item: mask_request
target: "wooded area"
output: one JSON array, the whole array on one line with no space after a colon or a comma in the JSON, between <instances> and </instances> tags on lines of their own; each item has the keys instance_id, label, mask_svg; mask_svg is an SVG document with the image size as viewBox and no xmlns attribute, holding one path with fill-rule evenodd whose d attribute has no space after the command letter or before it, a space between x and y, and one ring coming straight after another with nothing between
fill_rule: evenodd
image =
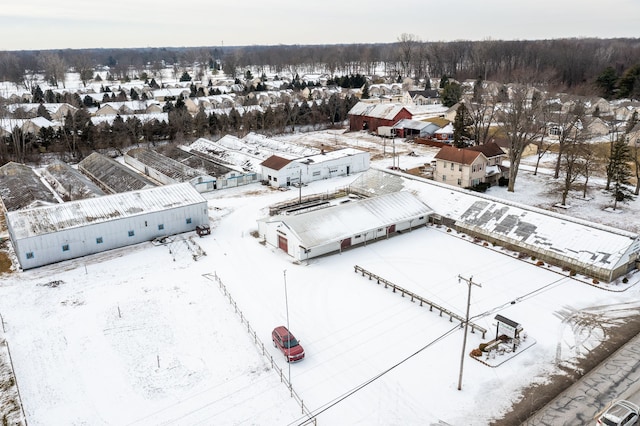
<instances>
[{"instance_id":1,"label":"wooded area","mask_svg":"<svg viewBox=\"0 0 640 426\"><path fill-rule=\"evenodd\" d=\"M413 34L402 34L395 43L383 44L302 45L115 49L98 49L0 52L0 79L14 82L31 89L26 75L35 71L43 71L53 82L63 82L61 75L68 66L80 74L84 82L93 77L95 67L107 66L114 77L123 80L142 73L149 68L159 70L167 66L175 66L179 72L194 67L198 70L192 78L197 79L203 75L206 68L222 70L233 77L255 68L259 73L289 73L316 72L336 75L365 74L381 80L387 77L409 77L419 80L446 76L459 80L479 78L507 83L523 83L535 85L550 91L571 92L577 94L597 94L609 99L616 97L637 97L640 92L640 39L585 39L527 40L505 41L499 40L436 42L423 42Z\"/></svg>"}]
</instances>

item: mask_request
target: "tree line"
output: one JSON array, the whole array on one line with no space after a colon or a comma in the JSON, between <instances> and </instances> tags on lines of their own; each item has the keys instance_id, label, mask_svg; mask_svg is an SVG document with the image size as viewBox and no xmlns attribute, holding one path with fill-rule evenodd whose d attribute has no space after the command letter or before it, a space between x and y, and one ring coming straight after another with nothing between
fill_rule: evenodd
<instances>
[{"instance_id":1,"label":"tree line","mask_svg":"<svg viewBox=\"0 0 640 426\"><path fill-rule=\"evenodd\" d=\"M139 75L150 68L157 71L172 66L177 77L190 68L194 73L193 78L198 79L206 74L206 70L222 70L233 77L241 76L250 68L258 73L289 73L293 75L308 72L322 72L331 76L363 74L381 79L388 78L409 77L424 81L428 78L446 76L457 80L474 79L530 84L552 91L564 91L579 94L598 94L609 98L630 94L636 97L640 89L638 74L640 70L640 39L600 39L586 38L539 40L497 40L438 42L425 42L411 34L401 34L396 42L381 44L302 45L113 49L94 49L0 52L0 80L10 81L31 90L33 83L31 76L36 72L43 73L54 86L64 84L64 71L69 68L80 74L81 80L85 83L93 77L95 68L107 66L112 77L122 80L133 75Z\"/></svg>"},{"instance_id":2,"label":"tree line","mask_svg":"<svg viewBox=\"0 0 640 426\"><path fill-rule=\"evenodd\" d=\"M113 121L94 124L87 109L81 107L76 111L67 113L63 126L56 130L49 127L42 127L37 134L25 132L17 124L0 145L0 166L10 161L39 163L43 153L56 153L68 161L78 161L96 150L110 150L121 153L129 147L142 143L154 144L165 141L188 142L195 138L206 137L217 139L227 134L232 134L242 137L250 132L259 132L263 134L279 134L293 131L298 128L305 127L316 130L342 124L347 118L347 113L358 100L353 96L341 97L335 94L328 98L318 101L285 103L264 108L250 107L232 108L227 111L207 112L203 107L194 115L189 112L182 97L166 103L164 107L168 120L153 119L143 122L134 115L117 115ZM47 110L41 105L36 115L51 119Z\"/></svg>"}]
</instances>

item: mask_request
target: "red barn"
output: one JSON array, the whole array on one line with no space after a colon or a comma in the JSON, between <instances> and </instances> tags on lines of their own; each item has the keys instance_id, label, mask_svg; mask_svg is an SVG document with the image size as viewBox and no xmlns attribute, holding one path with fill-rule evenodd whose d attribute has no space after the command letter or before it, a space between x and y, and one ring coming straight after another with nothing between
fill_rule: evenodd
<instances>
[{"instance_id":1,"label":"red barn","mask_svg":"<svg viewBox=\"0 0 640 426\"><path fill-rule=\"evenodd\" d=\"M389 103L373 104L371 103L359 102L348 112L350 131L356 131L365 130L373 132L377 132L378 127L383 126L392 126L402 119L411 119L413 115L406 106Z\"/></svg>"}]
</instances>

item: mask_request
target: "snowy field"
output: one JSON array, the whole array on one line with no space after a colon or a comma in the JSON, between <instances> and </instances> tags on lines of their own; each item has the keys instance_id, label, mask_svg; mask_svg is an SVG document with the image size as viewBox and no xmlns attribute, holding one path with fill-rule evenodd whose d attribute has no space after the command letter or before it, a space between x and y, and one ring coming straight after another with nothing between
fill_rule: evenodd
<instances>
[{"instance_id":1,"label":"snowy field","mask_svg":"<svg viewBox=\"0 0 640 426\"><path fill-rule=\"evenodd\" d=\"M337 254L301 263L255 239L256 223L270 204L297 197L297 191L275 191L259 185L208 193L212 235L202 238L186 233L165 246L149 243L1 277L0 304L28 425L289 425L302 424L307 418L271 363L271 358L287 374L305 406L323 425L422 425L426 424L485 425L509 409L525 385L543 381L561 365L569 366L603 340L606 328L638 312L640 285L618 292L606 291L470 242L441 228L429 226ZM465 315L468 286L457 277L472 278L483 287L472 287L471 320L490 331L484 340L478 333L469 334L465 353L494 337L496 313L521 323L532 345L493 369L465 355L462 391L457 390L463 333L458 324L353 272L356 264L458 314ZM289 367L270 343L270 330L287 322L287 300L290 326L306 350L306 359ZM350 184L357 176L313 183L304 188L305 193L324 192ZM231 305L211 275L216 273L237 305ZM596 326L585 325L584 316L611 316ZM195 258L185 238L199 245L207 256ZM247 321L267 353L247 330ZM400 161L417 161L413 156Z\"/></svg>"}]
</instances>

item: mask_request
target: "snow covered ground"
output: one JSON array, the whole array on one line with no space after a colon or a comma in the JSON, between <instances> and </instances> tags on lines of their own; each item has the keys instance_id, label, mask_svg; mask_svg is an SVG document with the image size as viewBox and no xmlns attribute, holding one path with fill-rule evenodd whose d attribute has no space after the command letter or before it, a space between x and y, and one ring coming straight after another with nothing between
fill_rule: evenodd
<instances>
[{"instance_id":1,"label":"snow covered ground","mask_svg":"<svg viewBox=\"0 0 640 426\"><path fill-rule=\"evenodd\" d=\"M570 366L605 337L607 328L638 312L639 285L606 291L570 278L549 268L532 265L497 249L485 248L443 228L429 226L337 254L300 263L255 238L256 222L270 204L297 197L297 191L277 191L257 184L208 194L212 234L203 238L186 233L167 245L143 244L24 272L3 275L0 287L0 306L26 416L30 425L177 425L302 424L312 412L319 424L414 425L423 424L485 425L509 409L523 387L543 380L561 365ZM474 347L495 337L496 313L521 323L532 345L493 369L467 356ZM458 323L353 271L356 264L461 316L465 315L468 285L458 277L473 278L470 314L473 322L489 330L484 340L479 333L469 334L465 351L462 390L458 390L463 333ZM307 351L305 360L289 366L270 343L270 330L287 322L287 304L290 327ZM325 192L351 183L357 175L313 183L302 189L307 193ZM543 194L522 175L515 193L533 203L545 203ZM271 364L272 360L292 382L294 391L304 400L305 414ZM430 161L428 149L418 156L402 156L401 166ZM608 222L607 213L598 207L596 219ZM207 256L195 257L193 246L198 244ZM608 321L583 321L588 316L608 317ZM214 273L226 287L226 295L213 278ZM326 133L335 143L345 136ZM390 165L392 160L386 156L377 165ZM635 201L622 211L635 209ZM375 143L364 139L358 145Z\"/></svg>"}]
</instances>

